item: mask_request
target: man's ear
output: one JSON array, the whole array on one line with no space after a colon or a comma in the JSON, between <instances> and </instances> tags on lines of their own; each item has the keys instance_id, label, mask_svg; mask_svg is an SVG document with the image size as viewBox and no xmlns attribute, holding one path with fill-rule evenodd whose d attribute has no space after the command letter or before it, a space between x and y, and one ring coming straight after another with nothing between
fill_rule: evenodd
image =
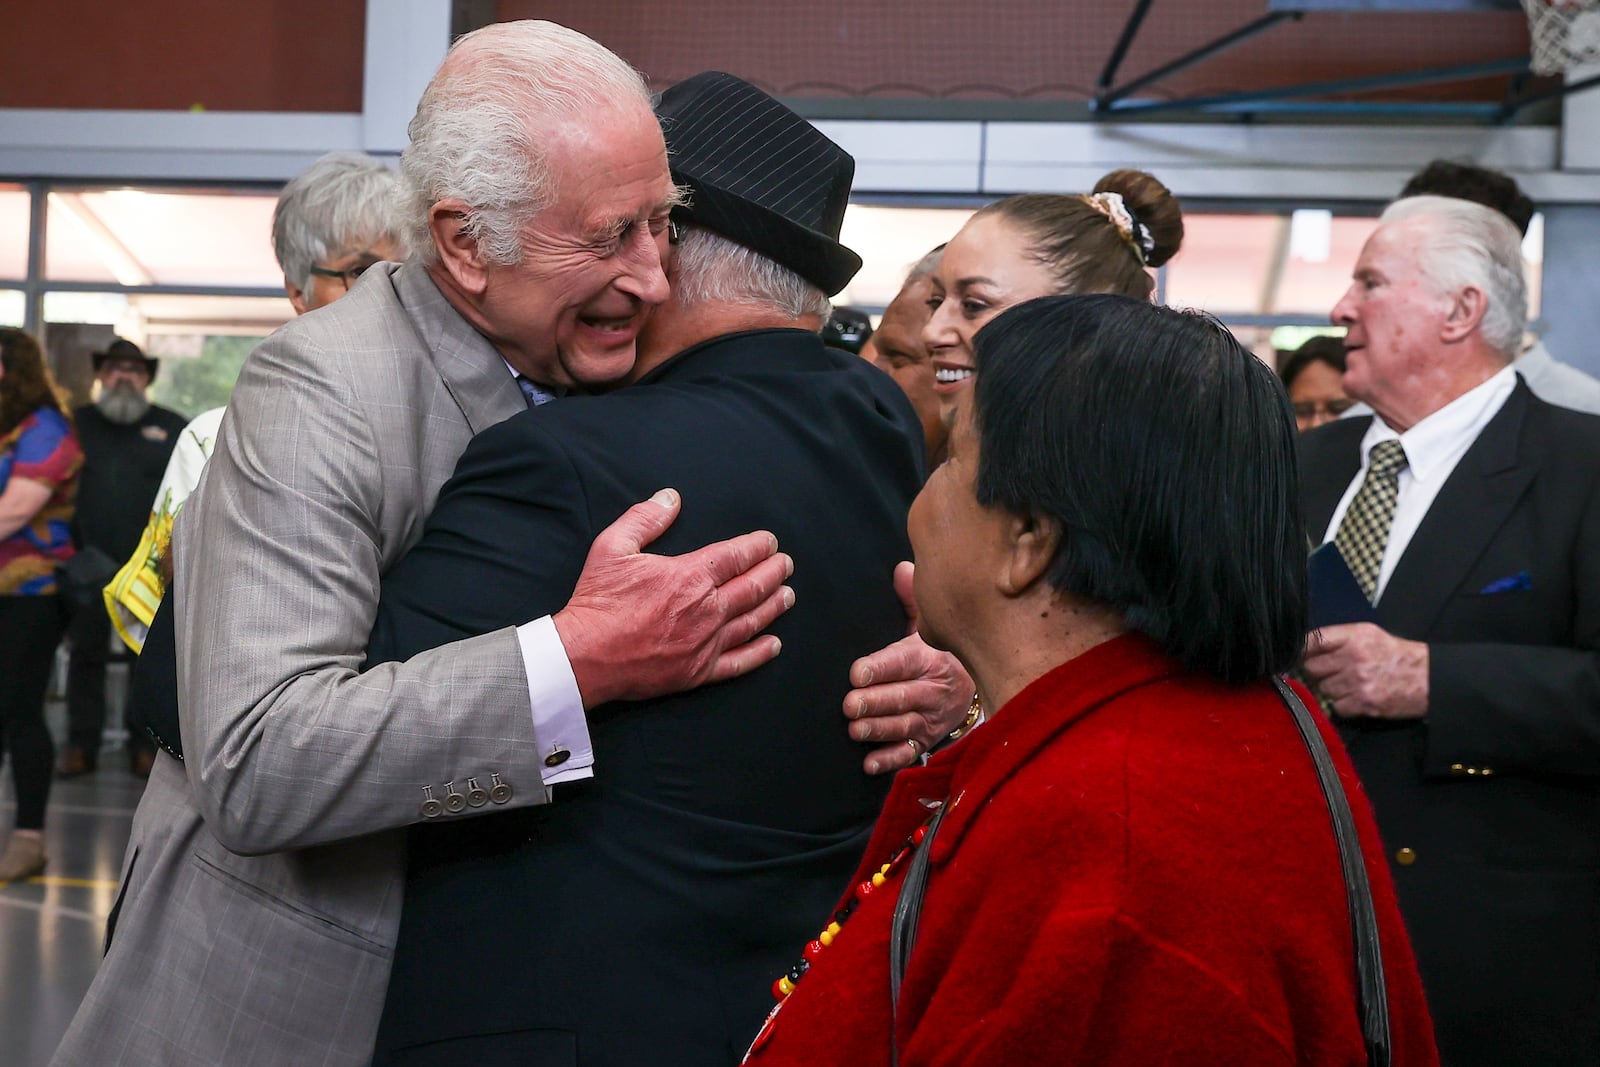
<instances>
[{"instance_id":1,"label":"man's ear","mask_svg":"<svg viewBox=\"0 0 1600 1067\"><path fill-rule=\"evenodd\" d=\"M1009 516L1005 521L1004 534L1008 551L1000 583L1001 592L1014 597L1025 594L1044 578L1056 554L1061 535L1060 527L1054 519L1035 513Z\"/></svg>"},{"instance_id":2,"label":"man's ear","mask_svg":"<svg viewBox=\"0 0 1600 1067\"><path fill-rule=\"evenodd\" d=\"M306 313L308 309L307 297L304 291L296 285L285 274L284 281L284 288L296 315L301 315Z\"/></svg>"},{"instance_id":3,"label":"man's ear","mask_svg":"<svg viewBox=\"0 0 1600 1067\"><path fill-rule=\"evenodd\" d=\"M470 295L481 296L487 286L488 265L482 257L478 241L470 232L467 225L471 210L463 200L452 198L437 202L430 207L428 214L428 230L439 255L440 264L460 290Z\"/></svg>"},{"instance_id":4,"label":"man's ear","mask_svg":"<svg viewBox=\"0 0 1600 1067\"><path fill-rule=\"evenodd\" d=\"M1488 310L1488 297L1480 287L1468 285L1453 295L1450 307L1440 333L1441 339L1446 343L1459 343L1477 332Z\"/></svg>"}]
</instances>

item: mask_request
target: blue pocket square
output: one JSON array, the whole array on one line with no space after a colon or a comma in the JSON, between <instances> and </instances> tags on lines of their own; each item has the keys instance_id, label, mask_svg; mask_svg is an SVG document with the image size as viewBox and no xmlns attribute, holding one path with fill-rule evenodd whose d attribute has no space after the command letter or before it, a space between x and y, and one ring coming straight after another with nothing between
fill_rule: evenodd
<instances>
[{"instance_id":1,"label":"blue pocket square","mask_svg":"<svg viewBox=\"0 0 1600 1067\"><path fill-rule=\"evenodd\" d=\"M1479 591L1479 595L1489 595L1517 591L1528 590L1532 588L1532 578L1530 573L1525 570L1510 576L1496 580L1486 585Z\"/></svg>"}]
</instances>

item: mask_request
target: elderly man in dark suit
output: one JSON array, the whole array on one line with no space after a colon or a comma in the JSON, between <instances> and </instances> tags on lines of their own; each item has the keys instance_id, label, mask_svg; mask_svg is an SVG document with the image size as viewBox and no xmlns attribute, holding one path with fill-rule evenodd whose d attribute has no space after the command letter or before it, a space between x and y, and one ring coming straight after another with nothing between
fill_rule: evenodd
<instances>
[{"instance_id":1,"label":"elderly man in dark suit","mask_svg":"<svg viewBox=\"0 0 1600 1067\"><path fill-rule=\"evenodd\" d=\"M774 627L785 651L759 673L677 697L612 706L591 718L592 738L606 777L564 791L544 811L493 815L439 834L426 825L413 831L405 905L377 1063L559 1062L598 1065L734 1063L761 1024L771 982L791 965L856 864L887 784L862 770L863 749L849 739L837 716L851 662L902 635L906 621L889 579L906 552L905 515L922 479L921 428L891 378L817 337L829 302L861 265L837 240L854 166L850 157L776 100L730 75L703 74L669 89L659 106L675 179L689 190L689 206L675 210L669 301L657 310L641 342L636 384L609 397L565 397L483 433L466 450L417 546L386 576L370 654L401 658L566 600L594 533L627 507L638 486L672 484L683 492L684 514L658 544L667 553L688 551L754 521L774 531L795 561L796 606ZM439 982L443 973L493 969L493 981Z\"/></svg>"},{"instance_id":2,"label":"elderly man in dark suit","mask_svg":"<svg viewBox=\"0 0 1600 1067\"><path fill-rule=\"evenodd\" d=\"M1372 417L1343 420L1302 437L1303 503L1309 531L1336 544L1377 619L1325 627L1308 638L1306 671L1335 717L1376 811L1436 1024L1445 1065L1590 1065L1600 1062L1600 420L1537 400L1510 368L1525 324L1525 293L1517 232L1498 212L1461 200L1421 195L1392 204L1364 249L1333 319L1348 327L1346 390L1375 409Z\"/></svg>"}]
</instances>

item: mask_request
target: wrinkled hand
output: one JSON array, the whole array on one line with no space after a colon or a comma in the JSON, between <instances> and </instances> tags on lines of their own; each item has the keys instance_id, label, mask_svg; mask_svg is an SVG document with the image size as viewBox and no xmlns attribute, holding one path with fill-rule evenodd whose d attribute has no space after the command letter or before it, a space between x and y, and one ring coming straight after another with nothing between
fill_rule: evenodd
<instances>
[{"instance_id":1,"label":"wrinkled hand","mask_svg":"<svg viewBox=\"0 0 1600 1067\"><path fill-rule=\"evenodd\" d=\"M772 660L782 648L777 637L760 633L794 603L794 593L783 583L793 570L792 559L779 552L772 533L754 532L675 557L647 554L640 551L664 532L677 517L682 503L677 492L668 488L627 511L595 539L570 601L552 618L572 666L586 709L615 700L637 700L673 693L744 674Z\"/></svg>"},{"instance_id":2,"label":"wrinkled hand","mask_svg":"<svg viewBox=\"0 0 1600 1067\"><path fill-rule=\"evenodd\" d=\"M853 663L850 672L851 691L844 700L844 713L850 720L849 735L858 742L884 742L868 754L863 764L868 774L886 773L908 766L960 725L970 707L975 685L955 656L930 648L916 632L917 610L912 590L913 564L903 562L895 569L894 585L909 618L909 636ZM917 747L906 743L915 739Z\"/></svg>"},{"instance_id":3,"label":"wrinkled hand","mask_svg":"<svg viewBox=\"0 0 1600 1067\"><path fill-rule=\"evenodd\" d=\"M1370 622L1326 627L1308 634L1303 668L1320 698L1341 718L1365 717L1399 719L1421 718L1427 714L1429 655L1427 644L1398 638Z\"/></svg>"}]
</instances>

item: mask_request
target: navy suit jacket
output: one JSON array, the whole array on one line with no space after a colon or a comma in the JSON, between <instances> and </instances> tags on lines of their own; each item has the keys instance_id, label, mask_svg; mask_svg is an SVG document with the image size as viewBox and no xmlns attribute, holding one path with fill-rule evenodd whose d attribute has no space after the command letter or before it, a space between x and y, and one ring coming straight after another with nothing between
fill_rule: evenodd
<instances>
[{"instance_id":1,"label":"navy suit jacket","mask_svg":"<svg viewBox=\"0 0 1600 1067\"><path fill-rule=\"evenodd\" d=\"M1376 813L1432 1010L1445 1065L1600 1064L1600 417L1554 408L1520 384L1465 454L1407 545L1377 606L1379 624L1393 634L1429 644L1429 711L1423 721L1340 720L1339 728ZM1360 464L1359 447L1371 417L1338 421L1301 437L1303 514L1313 537L1320 538Z\"/></svg>"},{"instance_id":2,"label":"navy suit jacket","mask_svg":"<svg viewBox=\"0 0 1600 1067\"><path fill-rule=\"evenodd\" d=\"M908 402L887 375L799 330L765 330L722 337L681 354L634 386L608 396L567 398L517 416L475 438L440 496L421 541L385 577L370 660L404 657L461 636L516 624L560 608L569 597L593 538L630 505L669 485L683 494L679 520L650 550L674 555L753 529L769 529L795 561L796 606L771 628L784 642L779 659L743 678L673 697L590 711L597 774L591 782L557 788L555 804L413 831L406 901L379 1047L379 1063L719 1064L736 1062L771 1006L769 988L819 928L856 864L888 785L862 773L863 747L849 740L841 710L850 662L903 636L907 622L892 589L893 565L909 556L904 519L923 476L921 430Z\"/></svg>"}]
</instances>

